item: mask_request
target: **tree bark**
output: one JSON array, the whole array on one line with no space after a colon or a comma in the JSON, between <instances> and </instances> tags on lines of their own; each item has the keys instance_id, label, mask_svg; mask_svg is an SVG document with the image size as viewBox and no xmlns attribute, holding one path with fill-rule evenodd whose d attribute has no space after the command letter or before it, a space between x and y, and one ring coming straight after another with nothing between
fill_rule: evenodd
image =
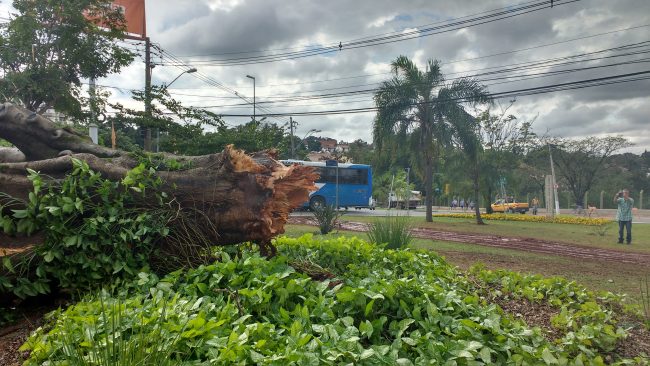
<instances>
[{"instance_id":1,"label":"tree bark","mask_svg":"<svg viewBox=\"0 0 650 366\"><path fill-rule=\"evenodd\" d=\"M216 230L215 245L225 245L251 241L259 243L272 252L274 248L267 246L273 237L284 232L284 227L290 212L308 200L310 191L315 190L314 180L318 177L312 168L298 165L287 167L276 161L273 152L262 152L249 155L228 145L223 152L202 156L183 156L163 155L174 160L188 168L181 171L156 171L163 183L162 190L168 193L183 208L198 210L208 219ZM22 155L14 150L0 155L0 192L24 200L32 189L31 183L26 177L29 168L55 179L61 179L72 170L72 158L79 159L88 163L90 168L109 180L121 180L130 169L140 164L136 158L125 152L95 145L86 137L66 128L58 128L48 119L13 105L6 103L0 106L0 137L14 144Z\"/></svg>"}]
</instances>

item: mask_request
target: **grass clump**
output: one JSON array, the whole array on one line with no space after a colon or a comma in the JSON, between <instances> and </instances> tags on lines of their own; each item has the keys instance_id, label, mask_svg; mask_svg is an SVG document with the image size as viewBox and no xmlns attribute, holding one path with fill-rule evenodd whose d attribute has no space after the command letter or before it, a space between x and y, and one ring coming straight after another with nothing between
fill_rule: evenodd
<instances>
[{"instance_id":1,"label":"grass clump","mask_svg":"<svg viewBox=\"0 0 650 366\"><path fill-rule=\"evenodd\" d=\"M181 364L187 356L178 346L189 320L182 315L188 313L193 304L182 298L169 296L155 289L152 294L127 298L120 296L113 296L105 291L86 297L81 306L73 306L65 311L58 311L53 313L59 320L56 326L59 333L54 333L52 342L43 338L43 333L31 337L20 350L32 350L26 365L44 364L89 366L93 365L121 365L128 366L143 365L169 366ZM170 322L178 325L175 332L168 331Z\"/></svg>"},{"instance_id":2,"label":"grass clump","mask_svg":"<svg viewBox=\"0 0 650 366\"><path fill-rule=\"evenodd\" d=\"M333 231L343 213L338 210L334 205L322 205L324 206L315 207L313 211L314 217L316 218L321 234L325 235Z\"/></svg>"},{"instance_id":3,"label":"grass clump","mask_svg":"<svg viewBox=\"0 0 650 366\"><path fill-rule=\"evenodd\" d=\"M387 249L400 249L409 246L413 239L412 231L413 226L408 218L399 216L389 216L387 217L368 224L368 235L370 242L378 245L385 244Z\"/></svg>"}]
</instances>

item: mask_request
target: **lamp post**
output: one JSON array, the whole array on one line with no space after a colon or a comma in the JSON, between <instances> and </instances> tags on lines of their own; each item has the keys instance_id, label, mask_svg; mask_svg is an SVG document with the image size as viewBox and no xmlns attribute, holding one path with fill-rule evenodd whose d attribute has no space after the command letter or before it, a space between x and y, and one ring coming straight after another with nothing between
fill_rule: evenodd
<instances>
[{"instance_id":1,"label":"lamp post","mask_svg":"<svg viewBox=\"0 0 650 366\"><path fill-rule=\"evenodd\" d=\"M198 71L196 68L191 68L187 70L186 70L181 73L168 84L165 87L165 89L169 88L170 84L171 85L183 75L187 73L188 74L194 73Z\"/></svg>"},{"instance_id":2,"label":"lamp post","mask_svg":"<svg viewBox=\"0 0 650 366\"><path fill-rule=\"evenodd\" d=\"M254 77L250 75L246 75L246 77L252 79L253 81L253 103L253 120L256 120L256 95L255 97L256 89L255 84L256 80L255 77Z\"/></svg>"},{"instance_id":3,"label":"lamp post","mask_svg":"<svg viewBox=\"0 0 650 366\"><path fill-rule=\"evenodd\" d=\"M292 127L291 132L291 159L296 159L295 153L296 153L294 142L294 131ZM314 133L318 133L323 131L316 129L310 129L299 142L298 145L303 145L307 137ZM293 125L297 123L291 119L290 123Z\"/></svg>"},{"instance_id":4,"label":"lamp post","mask_svg":"<svg viewBox=\"0 0 650 366\"><path fill-rule=\"evenodd\" d=\"M187 73L188 74L194 73L198 71L196 68L193 67L189 69L182 72L177 76L169 83L164 86L165 87L162 89L166 91L169 87L171 85L183 75ZM155 151L159 153L159 147L160 133L159 128L156 128L156 146Z\"/></svg>"}]
</instances>

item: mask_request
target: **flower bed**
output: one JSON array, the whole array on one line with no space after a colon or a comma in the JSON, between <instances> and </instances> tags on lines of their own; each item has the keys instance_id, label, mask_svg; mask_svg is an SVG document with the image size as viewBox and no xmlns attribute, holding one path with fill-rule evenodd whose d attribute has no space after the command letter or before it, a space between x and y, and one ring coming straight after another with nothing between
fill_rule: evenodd
<instances>
[{"instance_id":1,"label":"flower bed","mask_svg":"<svg viewBox=\"0 0 650 366\"><path fill-rule=\"evenodd\" d=\"M499 212L494 214L482 214L481 217L485 220L515 221L526 222L541 222L550 223L573 224L591 226L601 226L612 222L612 220L604 218L595 218L587 217L562 215L553 217L549 217L542 215L500 214ZM443 217L469 219L474 219L476 214L470 213L449 213L447 214L435 214L434 217Z\"/></svg>"}]
</instances>

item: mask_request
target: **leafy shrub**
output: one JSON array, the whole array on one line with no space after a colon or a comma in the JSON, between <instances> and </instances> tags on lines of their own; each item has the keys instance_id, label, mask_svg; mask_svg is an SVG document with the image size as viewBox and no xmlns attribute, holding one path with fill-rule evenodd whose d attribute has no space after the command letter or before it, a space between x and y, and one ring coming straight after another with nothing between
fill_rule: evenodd
<instances>
[{"instance_id":1,"label":"leafy shrub","mask_svg":"<svg viewBox=\"0 0 650 366\"><path fill-rule=\"evenodd\" d=\"M45 243L34 248L32 253L9 259L5 257L0 275L0 293L11 293L20 298L48 293L53 282L60 288L72 290L85 290L115 279L133 277L147 265L158 239L168 234L167 221L169 216L163 208L164 193L156 193L155 189L159 183L150 170L141 165L133 169L119 182L109 181L90 169L86 162L74 159L72 172L60 182L47 180L31 169L28 176L34 187L23 209L13 209L12 214L0 217L0 225L7 234L22 233L28 235L37 231L45 231Z\"/></svg>"},{"instance_id":2,"label":"leafy shrub","mask_svg":"<svg viewBox=\"0 0 650 366\"><path fill-rule=\"evenodd\" d=\"M336 226L339 220L343 213L338 210L334 205L322 205L324 206L314 207L313 213L318 223L321 234L325 235L332 231Z\"/></svg>"},{"instance_id":3,"label":"leafy shrub","mask_svg":"<svg viewBox=\"0 0 650 366\"><path fill-rule=\"evenodd\" d=\"M390 216L375 221L368 224L368 232L367 234L371 243L378 244L385 244L387 249L399 249L407 247L412 242L413 238L411 231L413 226L406 217L394 216Z\"/></svg>"},{"instance_id":4,"label":"leafy shrub","mask_svg":"<svg viewBox=\"0 0 650 366\"><path fill-rule=\"evenodd\" d=\"M529 365L546 364L601 365L612 344L625 337L625 331L616 325L607 304L621 299L609 294L595 295L568 281L475 269L471 278L464 276L438 256L431 252L385 250L356 238L317 240L307 235L297 239L283 238L276 240L280 255L268 260L245 250L237 258L220 251L221 261L194 269L178 271L159 279L152 274L140 273L138 280L122 286L121 296L101 297L106 304L121 304L120 337L136 337L143 334L150 339L159 339L172 359L182 359L187 365L212 364L324 365L345 364L376 365L452 364L463 365L504 364ZM64 345L83 346L89 337L83 324L100 324L104 330L101 302L92 299L77 304L58 314L48 328L39 329L22 348L32 351L25 365L36 365L63 360ZM568 330L558 342L547 340L540 331L506 315L484 295L485 288L563 306L562 317L555 322ZM345 282L334 286L328 281L314 281L288 264L297 259L304 259L335 272ZM92 339L111 339L91 331ZM170 299L166 302L151 301L151 297ZM631 360L616 359L621 364L631 364ZM168 316L158 321L163 310Z\"/></svg>"}]
</instances>

